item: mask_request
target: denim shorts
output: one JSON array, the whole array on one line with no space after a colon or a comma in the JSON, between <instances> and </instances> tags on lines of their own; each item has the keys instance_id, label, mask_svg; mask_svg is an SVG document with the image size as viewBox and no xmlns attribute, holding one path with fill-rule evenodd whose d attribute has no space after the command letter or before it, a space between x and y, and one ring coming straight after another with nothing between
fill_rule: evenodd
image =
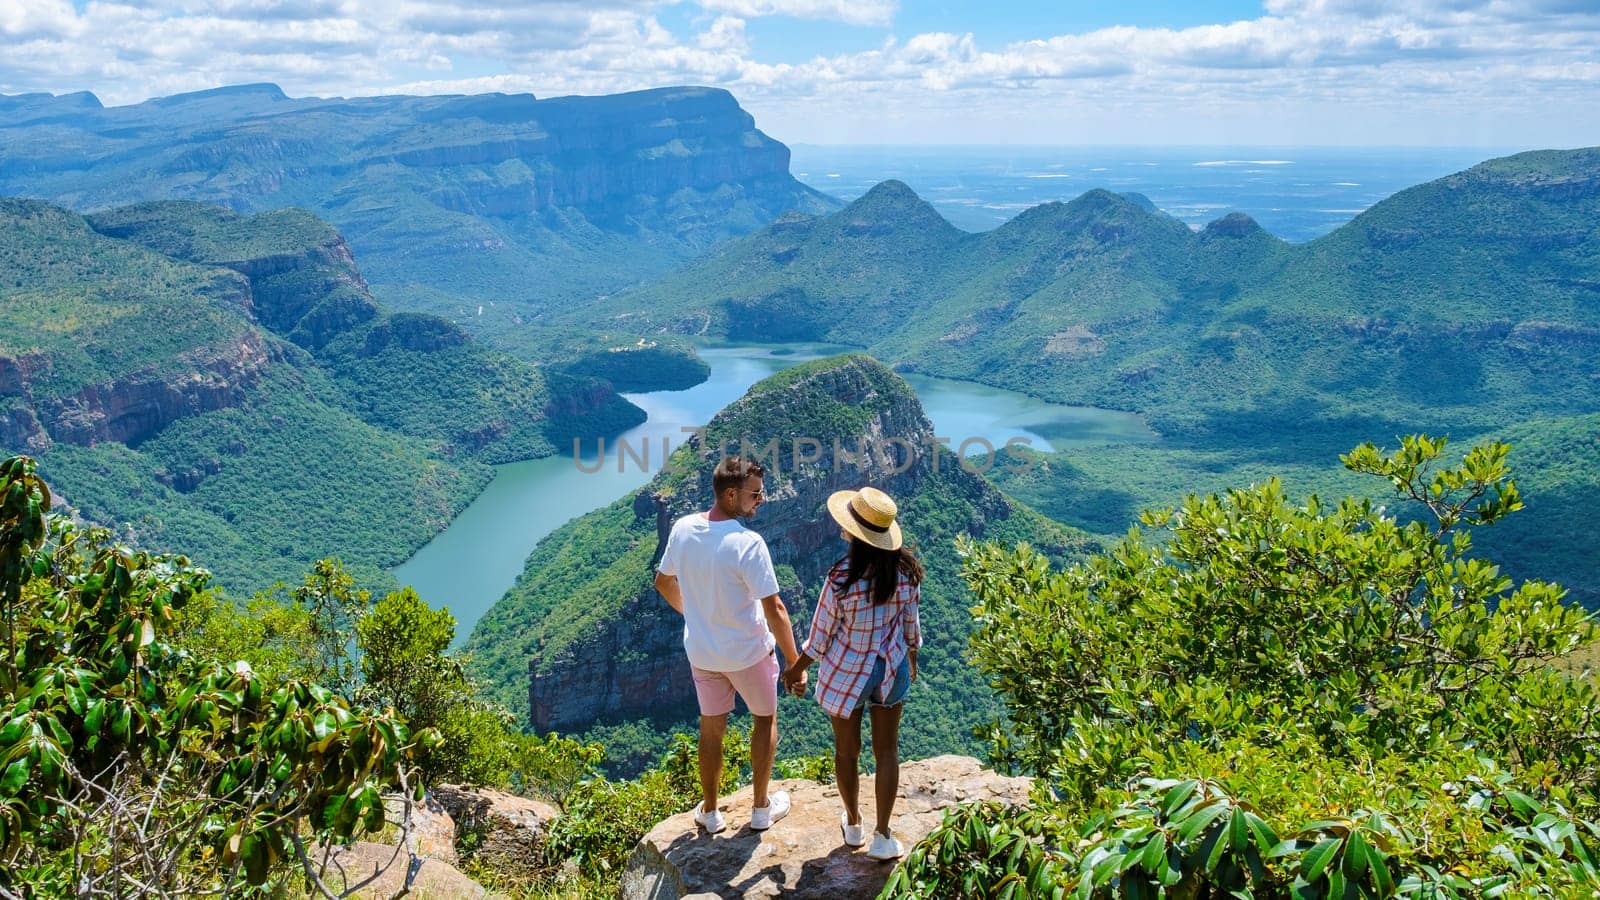
<instances>
[{"instance_id":1,"label":"denim shorts","mask_svg":"<svg viewBox=\"0 0 1600 900\"><path fill-rule=\"evenodd\" d=\"M856 706L857 711L866 708L869 704L873 707L893 707L905 701L911 683L909 655L900 660L895 669L894 680L889 697L880 697L880 689L884 679L885 667L885 658L879 655L876 659L873 671L867 682L862 695Z\"/></svg>"}]
</instances>

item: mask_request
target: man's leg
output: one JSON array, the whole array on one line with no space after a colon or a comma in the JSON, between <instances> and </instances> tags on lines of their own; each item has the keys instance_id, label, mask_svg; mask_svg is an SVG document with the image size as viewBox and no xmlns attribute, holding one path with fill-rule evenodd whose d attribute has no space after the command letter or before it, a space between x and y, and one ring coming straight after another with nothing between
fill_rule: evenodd
<instances>
[{"instance_id":1,"label":"man's leg","mask_svg":"<svg viewBox=\"0 0 1600 900\"><path fill-rule=\"evenodd\" d=\"M751 734L751 748L753 799L753 807L758 808L766 807L768 803L768 787L776 753L777 733L776 714L767 716L754 716Z\"/></svg>"},{"instance_id":2,"label":"man's leg","mask_svg":"<svg viewBox=\"0 0 1600 900\"><path fill-rule=\"evenodd\" d=\"M716 810L719 799L720 776L723 764L723 737L726 730L728 715L716 716L701 715L698 749L698 766L703 798L701 810L708 813Z\"/></svg>"},{"instance_id":3,"label":"man's leg","mask_svg":"<svg viewBox=\"0 0 1600 900\"><path fill-rule=\"evenodd\" d=\"M765 659L743 670L728 675L752 715L751 754L753 795L752 802L755 809L767 808L769 802L768 789L778 741L778 731L776 722L778 667L776 656L769 654Z\"/></svg>"}]
</instances>

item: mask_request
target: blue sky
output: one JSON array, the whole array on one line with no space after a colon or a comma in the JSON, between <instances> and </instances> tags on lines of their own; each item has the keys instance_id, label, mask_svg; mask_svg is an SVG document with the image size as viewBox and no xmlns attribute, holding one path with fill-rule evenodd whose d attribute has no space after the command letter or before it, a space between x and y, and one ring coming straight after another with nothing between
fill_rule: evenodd
<instances>
[{"instance_id":1,"label":"blue sky","mask_svg":"<svg viewBox=\"0 0 1600 900\"><path fill-rule=\"evenodd\" d=\"M0 0L0 92L91 90L112 105L229 83L273 80L292 95L523 91L542 96L603 93L688 83L725 87L778 139L794 143L1172 144L1572 146L1600 143L1600 0L1264 0L1080 2L909 0Z\"/></svg>"}]
</instances>

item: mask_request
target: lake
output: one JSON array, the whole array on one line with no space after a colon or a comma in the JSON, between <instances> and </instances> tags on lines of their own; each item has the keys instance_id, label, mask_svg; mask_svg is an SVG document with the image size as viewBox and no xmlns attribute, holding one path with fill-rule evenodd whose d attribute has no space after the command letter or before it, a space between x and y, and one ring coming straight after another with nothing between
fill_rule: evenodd
<instances>
[{"instance_id":1,"label":"lake","mask_svg":"<svg viewBox=\"0 0 1600 900\"><path fill-rule=\"evenodd\" d=\"M755 383L783 369L847 349L818 343L775 346L706 346L698 351L711 368L708 380L687 390L624 395L648 414L646 422L607 442L604 456L598 456L598 440L581 441L578 454L499 465L494 480L451 524L405 563L391 571L401 585L412 585L432 607L447 606L457 619L456 644L463 642L480 616L512 585L537 542L567 521L608 504L648 482L687 435L685 429L701 426ZM982 454L984 440L997 449L1016 438L1039 450L1058 449L1076 444L1154 440L1154 435L1140 417L1131 413L1050 404L1018 393L957 380L907 375L939 437L950 437L952 450L967 442L968 454ZM624 442L632 452L619 458L616 448Z\"/></svg>"}]
</instances>

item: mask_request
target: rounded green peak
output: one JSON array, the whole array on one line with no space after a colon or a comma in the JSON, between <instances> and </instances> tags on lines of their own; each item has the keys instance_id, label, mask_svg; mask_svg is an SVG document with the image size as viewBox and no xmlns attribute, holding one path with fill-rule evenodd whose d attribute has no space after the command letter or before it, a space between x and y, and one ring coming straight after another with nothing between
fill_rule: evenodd
<instances>
[{"instance_id":1,"label":"rounded green peak","mask_svg":"<svg viewBox=\"0 0 1600 900\"><path fill-rule=\"evenodd\" d=\"M908 186L900 181L891 179L875 185L866 193L846 207L845 213L859 213L863 211L902 210L931 210L933 209Z\"/></svg>"},{"instance_id":2,"label":"rounded green peak","mask_svg":"<svg viewBox=\"0 0 1600 900\"><path fill-rule=\"evenodd\" d=\"M891 408L909 403L918 419L924 415L913 389L887 366L864 353L848 353L802 364L775 374L753 385L742 398L725 408L708 424L708 434L715 439L765 439L780 434L804 434L824 440L836 435L844 437L857 436L871 418Z\"/></svg>"},{"instance_id":3,"label":"rounded green peak","mask_svg":"<svg viewBox=\"0 0 1600 900\"><path fill-rule=\"evenodd\" d=\"M1245 212L1233 212L1206 225L1202 233L1202 237L1213 238L1229 237L1236 238L1251 236L1264 231L1260 225Z\"/></svg>"},{"instance_id":4,"label":"rounded green peak","mask_svg":"<svg viewBox=\"0 0 1600 900\"><path fill-rule=\"evenodd\" d=\"M784 370L758 382L750 388L740 402L754 399L773 392L790 391L803 384L812 390L826 391L831 383L837 382L835 376L845 373L855 373L878 382L902 388L905 395L916 398L910 386L887 366L872 356L859 352L849 352L809 362Z\"/></svg>"},{"instance_id":5,"label":"rounded green peak","mask_svg":"<svg viewBox=\"0 0 1600 900\"><path fill-rule=\"evenodd\" d=\"M897 180L888 180L878 184L838 213L835 221L842 224L847 234L881 235L893 232L910 232L948 236L958 231L935 208L917 195L909 186Z\"/></svg>"},{"instance_id":6,"label":"rounded green peak","mask_svg":"<svg viewBox=\"0 0 1600 900\"><path fill-rule=\"evenodd\" d=\"M1068 208L1089 209L1132 207L1143 208L1137 202L1104 188L1094 188L1077 197L1068 204Z\"/></svg>"}]
</instances>

